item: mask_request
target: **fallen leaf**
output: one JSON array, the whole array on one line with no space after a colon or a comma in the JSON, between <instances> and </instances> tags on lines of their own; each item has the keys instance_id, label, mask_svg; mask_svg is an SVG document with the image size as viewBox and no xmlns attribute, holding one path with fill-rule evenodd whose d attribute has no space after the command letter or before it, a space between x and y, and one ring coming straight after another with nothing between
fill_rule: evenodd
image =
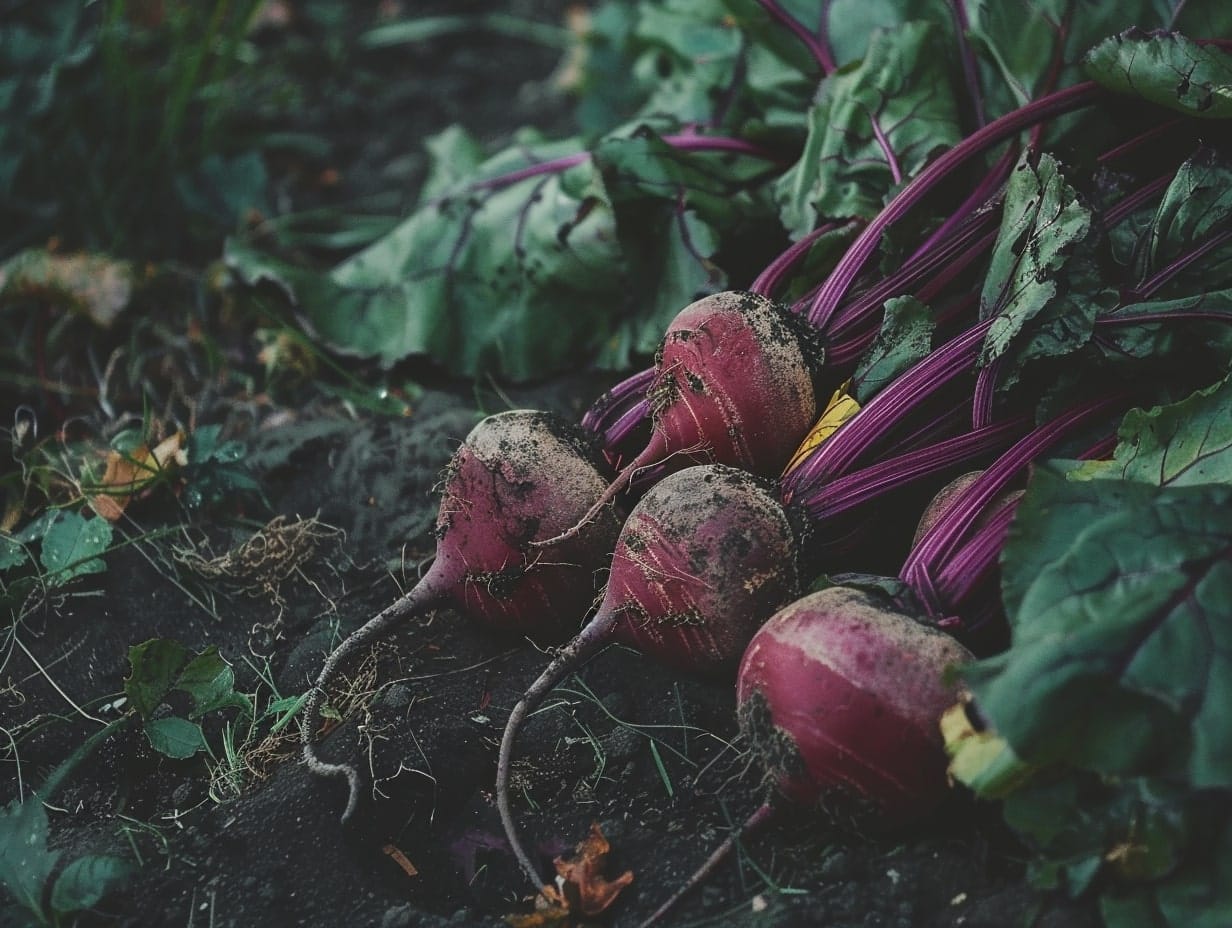
<instances>
[{"instance_id":1,"label":"fallen leaf","mask_svg":"<svg viewBox=\"0 0 1232 928\"><path fill-rule=\"evenodd\" d=\"M571 858L556 857L554 861L557 872L556 886L544 886L535 900L534 913L505 916L505 921L513 928L547 928L574 924L604 911L612 904L623 889L633 881L633 871L626 871L612 882L602 876L610 846L597 823L592 823L589 835L578 844Z\"/></svg>"},{"instance_id":2,"label":"fallen leaf","mask_svg":"<svg viewBox=\"0 0 1232 928\"><path fill-rule=\"evenodd\" d=\"M83 253L70 255L60 255L44 249L30 249L16 255L0 266L0 302L22 299L41 299L71 308L88 316L99 325L107 329L128 305L133 291L135 274L132 264L103 255Z\"/></svg>"},{"instance_id":3,"label":"fallen leaf","mask_svg":"<svg viewBox=\"0 0 1232 928\"><path fill-rule=\"evenodd\" d=\"M392 844L386 844L382 847L382 851L398 864L401 868L408 876L413 877L417 876L419 871L400 849Z\"/></svg>"},{"instance_id":4,"label":"fallen leaf","mask_svg":"<svg viewBox=\"0 0 1232 928\"><path fill-rule=\"evenodd\" d=\"M90 504L97 514L111 522L118 520L133 497L147 487L154 479L179 462L185 436L183 432L179 431L160 442L152 451L144 444L125 454L114 450L108 451L106 469L94 492L88 495Z\"/></svg>"},{"instance_id":5,"label":"fallen leaf","mask_svg":"<svg viewBox=\"0 0 1232 928\"><path fill-rule=\"evenodd\" d=\"M586 916L596 915L604 911L612 904L623 889L633 881L633 872L628 870L614 880L608 881L603 875L610 846L597 823L592 823L590 834L578 845L573 857L569 861L559 857L554 860L561 892L571 911Z\"/></svg>"}]
</instances>

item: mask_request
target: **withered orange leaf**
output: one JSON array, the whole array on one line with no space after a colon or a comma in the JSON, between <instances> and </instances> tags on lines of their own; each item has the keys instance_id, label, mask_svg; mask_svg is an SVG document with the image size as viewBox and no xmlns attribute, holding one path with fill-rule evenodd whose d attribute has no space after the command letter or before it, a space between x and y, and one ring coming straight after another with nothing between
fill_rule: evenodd
<instances>
[{"instance_id":1,"label":"withered orange leaf","mask_svg":"<svg viewBox=\"0 0 1232 928\"><path fill-rule=\"evenodd\" d=\"M592 823L590 833L578 846L573 857L568 860L558 857L554 861L560 880L561 891L572 911L585 916L593 916L605 911L615 900L622 890L633 881L633 872L628 870L614 880L607 880L603 874L610 845L597 823Z\"/></svg>"},{"instance_id":2,"label":"withered orange leaf","mask_svg":"<svg viewBox=\"0 0 1232 928\"><path fill-rule=\"evenodd\" d=\"M417 876L419 871L400 849L393 844L389 843L382 846L382 851L392 859L408 876L412 877Z\"/></svg>"},{"instance_id":3,"label":"withered orange leaf","mask_svg":"<svg viewBox=\"0 0 1232 928\"><path fill-rule=\"evenodd\" d=\"M177 457L181 451L185 437L183 432L178 431L157 445L151 452L144 444L126 454L113 450L108 452L106 469L94 493L88 494L91 507L102 517L113 522L119 519L130 500L163 471L177 463Z\"/></svg>"}]
</instances>

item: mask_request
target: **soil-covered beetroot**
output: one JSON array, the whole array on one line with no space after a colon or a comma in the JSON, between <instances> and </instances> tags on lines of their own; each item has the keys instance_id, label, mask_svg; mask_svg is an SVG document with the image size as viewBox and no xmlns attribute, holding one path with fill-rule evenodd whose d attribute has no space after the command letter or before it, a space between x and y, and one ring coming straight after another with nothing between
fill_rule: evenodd
<instances>
[{"instance_id":1,"label":"soil-covered beetroot","mask_svg":"<svg viewBox=\"0 0 1232 928\"><path fill-rule=\"evenodd\" d=\"M872 594L850 588L832 587L804 597L775 614L753 637L741 663L737 689L738 715L742 730L751 738L777 791L792 802L889 826L908 822L930 812L946 794L946 763L938 719L957 700L957 688L945 679L946 668L972 659L968 651L955 640L882 603Z\"/></svg>"},{"instance_id":2,"label":"soil-covered beetroot","mask_svg":"<svg viewBox=\"0 0 1232 928\"><path fill-rule=\"evenodd\" d=\"M656 357L654 378L646 391L652 430L648 445L625 466L595 507L608 503L647 468L657 468L660 474L699 464L713 463L730 465L766 477L777 475L814 423L818 410L814 381L824 354L818 335L782 305L752 292L727 291L705 296L683 309L669 325Z\"/></svg>"},{"instance_id":3,"label":"soil-covered beetroot","mask_svg":"<svg viewBox=\"0 0 1232 928\"><path fill-rule=\"evenodd\" d=\"M713 672L734 667L755 631L771 614L798 595L801 581L798 560L803 546L800 524L782 508L770 483L738 469L720 465L698 465L670 475L652 487L631 512L617 540L606 590L596 615L570 643L561 649L511 712L501 745L496 788L498 804L510 843L527 873L540 886L537 868L521 847L509 804L508 785L513 746L523 720L562 679L603 646L620 640L664 663L693 673Z\"/></svg>"},{"instance_id":4,"label":"soil-covered beetroot","mask_svg":"<svg viewBox=\"0 0 1232 928\"><path fill-rule=\"evenodd\" d=\"M604 490L608 482L599 468L603 459L585 431L550 413L517 409L487 417L473 428L446 468L436 526L437 548L434 562L415 587L345 639L328 658L308 696L303 715L302 740L305 764L317 774L346 777L351 789L343 820L352 816L358 800L359 776L351 766L325 763L316 756L312 740L321 698L339 666L398 622L414 614L451 604L481 623L498 631L561 637L566 617L584 614L594 601L606 562L619 530L619 521L611 507L602 507L570 541L546 551L530 544L573 525Z\"/></svg>"}]
</instances>

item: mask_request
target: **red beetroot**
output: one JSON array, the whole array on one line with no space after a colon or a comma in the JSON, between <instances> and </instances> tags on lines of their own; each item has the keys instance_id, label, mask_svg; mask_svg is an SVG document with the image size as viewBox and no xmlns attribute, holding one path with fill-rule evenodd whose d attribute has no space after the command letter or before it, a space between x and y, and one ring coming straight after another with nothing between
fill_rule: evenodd
<instances>
[{"instance_id":1,"label":"red beetroot","mask_svg":"<svg viewBox=\"0 0 1232 928\"><path fill-rule=\"evenodd\" d=\"M748 292L726 291L703 297L682 310L669 326L656 357L655 376L647 391L653 431L648 445L629 463L577 527L543 544L565 540L599 509L627 487L639 472L655 466L670 472L695 464L715 463L731 465L762 476L778 475L818 417L813 375L823 359L819 336L786 308L761 295Z\"/></svg>"},{"instance_id":2,"label":"red beetroot","mask_svg":"<svg viewBox=\"0 0 1232 928\"><path fill-rule=\"evenodd\" d=\"M568 543L546 552L530 544L573 525L605 489L607 480L598 468L602 458L585 431L550 413L522 410L492 415L476 425L450 461L443 478L443 495L436 522L437 554L430 568L414 588L344 640L327 659L305 703L301 735L305 763L315 774L346 777L350 790L343 822L353 815L359 796L359 775L352 766L320 761L312 743L321 697L341 663L371 643L403 618L451 604L490 628L520 634L545 634L559 639L570 617L585 613L594 600L606 561L619 530L619 521L611 507L602 507Z\"/></svg>"},{"instance_id":3,"label":"red beetroot","mask_svg":"<svg viewBox=\"0 0 1232 928\"><path fill-rule=\"evenodd\" d=\"M946 668L972 659L970 653L954 639L886 606L872 594L850 588L834 587L808 595L775 614L752 639L741 663L737 687L738 715L742 730L751 737L778 792L797 804L874 813L878 823L899 825L930 812L946 793L946 760L938 724L941 713L958 699L956 686L945 681Z\"/></svg>"},{"instance_id":4,"label":"red beetroot","mask_svg":"<svg viewBox=\"0 0 1232 928\"><path fill-rule=\"evenodd\" d=\"M521 865L537 887L541 885L537 868L521 846L509 803L508 784L513 747L522 722L559 681L607 643L625 642L665 663L693 673L734 668L753 632L777 609L798 595L800 576L797 561L800 544L797 526L778 502L771 484L743 471L720 465L705 465L685 469L658 482L633 508L617 540L607 588L596 616L558 654L512 710L502 739L496 782L497 801L508 839Z\"/></svg>"}]
</instances>

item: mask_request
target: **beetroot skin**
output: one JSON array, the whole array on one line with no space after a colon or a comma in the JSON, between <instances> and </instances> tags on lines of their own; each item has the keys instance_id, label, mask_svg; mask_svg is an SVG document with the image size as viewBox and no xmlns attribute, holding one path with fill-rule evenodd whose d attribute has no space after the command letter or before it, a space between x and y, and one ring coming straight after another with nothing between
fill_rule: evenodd
<instances>
[{"instance_id":1,"label":"beetroot skin","mask_svg":"<svg viewBox=\"0 0 1232 928\"><path fill-rule=\"evenodd\" d=\"M656 375L648 393L656 433L643 455L659 460L678 454L682 462L730 464L763 476L777 475L814 423L818 412L811 371L821 353L818 347L805 350L806 333L788 310L771 301L753 293L728 291L701 298L680 312L668 329L656 360Z\"/></svg>"},{"instance_id":2,"label":"beetroot skin","mask_svg":"<svg viewBox=\"0 0 1232 928\"><path fill-rule=\"evenodd\" d=\"M741 728L754 742L778 791L790 801L807 806L818 805L838 816L891 826L915 820L931 811L946 794L946 760L938 724L942 712L958 700L957 687L944 681L946 668L972 659L970 653L953 639L885 606L870 593L834 586L806 596L775 614L753 638L741 663L737 691Z\"/></svg>"},{"instance_id":3,"label":"beetroot skin","mask_svg":"<svg viewBox=\"0 0 1232 928\"><path fill-rule=\"evenodd\" d=\"M818 417L814 378L824 356L819 335L783 306L755 293L727 291L706 296L683 309L669 325L656 357L655 374L646 395L650 407L652 430L648 444L621 472L577 526L543 543L547 546L571 538L585 522L630 485L641 472L651 468L657 478L695 464L726 464L765 477L778 476Z\"/></svg>"},{"instance_id":4,"label":"beetroot skin","mask_svg":"<svg viewBox=\"0 0 1232 928\"><path fill-rule=\"evenodd\" d=\"M667 664L689 672L705 672L735 665L755 631L767 617L798 594L800 533L767 483L743 471L717 464L686 469L663 480L637 504L618 537L608 585L596 621L609 614L616 620L613 637Z\"/></svg>"},{"instance_id":5,"label":"beetroot skin","mask_svg":"<svg viewBox=\"0 0 1232 928\"><path fill-rule=\"evenodd\" d=\"M439 584L462 611L489 627L521 634L541 632L557 635L576 624L576 617L590 606L621 524L611 505L602 508L569 543L545 550L530 545L572 526L607 487L599 467L603 458L583 430L550 413L520 410L490 416L474 428L449 464L443 482L443 494L436 525L437 555L428 576L439 576Z\"/></svg>"}]
</instances>

